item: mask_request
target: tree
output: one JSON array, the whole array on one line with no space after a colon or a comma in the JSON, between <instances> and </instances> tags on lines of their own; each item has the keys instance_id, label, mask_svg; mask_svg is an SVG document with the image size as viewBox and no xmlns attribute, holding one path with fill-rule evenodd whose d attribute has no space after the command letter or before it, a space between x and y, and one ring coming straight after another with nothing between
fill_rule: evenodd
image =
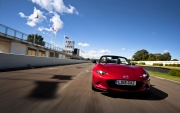
<instances>
[{"instance_id":1,"label":"tree","mask_svg":"<svg viewBox=\"0 0 180 113\"><path fill-rule=\"evenodd\" d=\"M143 60L143 61L147 60L149 56L149 52L147 50L143 49L138 51L133 55L133 59L136 61L138 61Z\"/></svg>"},{"instance_id":2,"label":"tree","mask_svg":"<svg viewBox=\"0 0 180 113\"><path fill-rule=\"evenodd\" d=\"M162 55L164 59L164 61L170 61L171 60L171 56L169 52L168 52L166 53L165 53Z\"/></svg>"},{"instance_id":3,"label":"tree","mask_svg":"<svg viewBox=\"0 0 180 113\"><path fill-rule=\"evenodd\" d=\"M42 36L40 35L35 34L35 44L37 44L43 46L45 45L45 42L42 40L44 40ZM27 41L34 43L34 34L29 34L28 37Z\"/></svg>"},{"instance_id":4,"label":"tree","mask_svg":"<svg viewBox=\"0 0 180 113\"><path fill-rule=\"evenodd\" d=\"M155 54L154 54L156 58L155 60L158 61L164 61L164 58L162 54L161 53L157 53Z\"/></svg>"},{"instance_id":5,"label":"tree","mask_svg":"<svg viewBox=\"0 0 180 113\"><path fill-rule=\"evenodd\" d=\"M85 58L85 60L90 61L90 58Z\"/></svg>"},{"instance_id":6,"label":"tree","mask_svg":"<svg viewBox=\"0 0 180 113\"><path fill-rule=\"evenodd\" d=\"M171 56L169 52L168 53L160 54L162 53L150 54L149 53L149 57L148 60L151 61L170 61L171 60ZM153 58L152 59L152 57L153 57Z\"/></svg>"},{"instance_id":7,"label":"tree","mask_svg":"<svg viewBox=\"0 0 180 113\"><path fill-rule=\"evenodd\" d=\"M88 61L90 61L90 58L87 58Z\"/></svg>"},{"instance_id":8,"label":"tree","mask_svg":"<svg viewBox=\"0 0 180 113\"><path fill-rule=\"evenodd\" d=\"M156 56L154 54L150 53L148 59L146 60L151 61L155 61L156 60Z\"/></svg>"},{"instance_id":9,"label":"tree","mask_svg":"<svg viewBox=\"0 0 180 113\"><path fill-rule=\"evenodd\" d=\"M158 62L159 61L165 61L165 59L163 55L160 55L159 58Z\"/></svg>"}]
</instances>

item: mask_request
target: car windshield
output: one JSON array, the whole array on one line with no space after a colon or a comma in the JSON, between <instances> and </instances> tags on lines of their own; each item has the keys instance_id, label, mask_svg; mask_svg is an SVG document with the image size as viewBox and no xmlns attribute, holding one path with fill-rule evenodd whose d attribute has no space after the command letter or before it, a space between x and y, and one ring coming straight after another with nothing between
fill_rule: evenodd
<instances>
[{"instance_id":1,"label":"car windshield","mask_svg":"<svg viewBox=\"0 0 180 113\"><path fill-rule=\"evenodd\" d=\"M102 56L99 61L99 63L110 63L123 64L130 64L128 60L126 58L117 56Z\"/></svg>"}]
</instances>

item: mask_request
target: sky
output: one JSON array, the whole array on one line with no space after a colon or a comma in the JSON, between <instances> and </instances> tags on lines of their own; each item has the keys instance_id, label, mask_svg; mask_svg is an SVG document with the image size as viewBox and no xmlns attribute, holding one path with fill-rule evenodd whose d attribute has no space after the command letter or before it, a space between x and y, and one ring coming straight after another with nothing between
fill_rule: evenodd
<instances>
[{"instance_id":1,"label":"sky","mask_svg":"<svg viewBox=\"0 0 180 113\"><path fill-rule=\"evenodd\" d=\"M54 44L62 48L63 47L64 35L69 37L69 40L75 40L75 48L79 48L82 52L81 51L81 56L88 58L98 58L102 55L106 55L109 54L123 56L130 58L139 50L145 49L150 53L162 53L168 52L172 55L172 59L176 59L180 60L180 6L180 0L0 0L0 24L2 24L27 34L33 34L35 32L44 37L44 41ZM51 30L53 27L56 31ZM38 14L38 18L34 18L37 16Z\"/></svg>"}]
</instances>

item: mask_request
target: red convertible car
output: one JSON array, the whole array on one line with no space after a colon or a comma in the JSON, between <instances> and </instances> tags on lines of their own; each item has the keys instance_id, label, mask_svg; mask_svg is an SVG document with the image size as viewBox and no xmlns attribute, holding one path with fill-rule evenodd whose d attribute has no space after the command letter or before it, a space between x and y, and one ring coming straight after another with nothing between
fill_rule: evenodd
<instances>
[{"instance_id":1,"label":"red convertible car","mask_svg":"<svg viewBox=\"0 0 180 113\"><path fill-rule=\"evenodd\" d=\"M130 62L126 57L110 55L102 55L97 63L95 60L91 62L95 63L95 65L92 70L92 90L96 91L99 90L108 91L127 92L147 92L150 88L150 76L146 70L139 66L134 65L130 63Z\"/></svg>"}]
</instances>

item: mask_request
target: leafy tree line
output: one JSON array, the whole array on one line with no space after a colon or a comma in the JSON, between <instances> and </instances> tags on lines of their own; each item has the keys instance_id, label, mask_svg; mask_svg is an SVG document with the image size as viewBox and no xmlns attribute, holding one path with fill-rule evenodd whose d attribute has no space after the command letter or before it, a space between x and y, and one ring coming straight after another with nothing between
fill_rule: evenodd
<instances>
[{"instance_id":1,"label":"leafy tree line","mask_svg":"<svg viewBox=\"0 0 180 113\"><path fill-rule=\"evenodd\" d=\"M138 50L133 56L134 57L132 57L134 61L171 61L171 56L169 52L163 54L159 53L149 53L147 50L143 49L142 50ZM173 61L179 61L177 59L173 59Z\"/></svg>"},{"instance_id":2,"label":"leafy tree line","mask_svg":"<svg viewBox=\"0 0 180 113\"><path fill-rule=\"evenodd\" d=\"M88 58L83 59L89 61L92 59Z\"/></svg>"},{"instance_id":3,"label":"leafy tree line","mask_svg":"<svg viewBox=\"0 0 180 113\"><path fill-rule=\"evenodd\" d=\"M42 36L37 34L35 34L35 44L37 44L43 46L45 45L45 42L42 40L44 40ZM34 43L34 34L29 34L27 40L28 41Z\"/></svg>"}]
</instances>

